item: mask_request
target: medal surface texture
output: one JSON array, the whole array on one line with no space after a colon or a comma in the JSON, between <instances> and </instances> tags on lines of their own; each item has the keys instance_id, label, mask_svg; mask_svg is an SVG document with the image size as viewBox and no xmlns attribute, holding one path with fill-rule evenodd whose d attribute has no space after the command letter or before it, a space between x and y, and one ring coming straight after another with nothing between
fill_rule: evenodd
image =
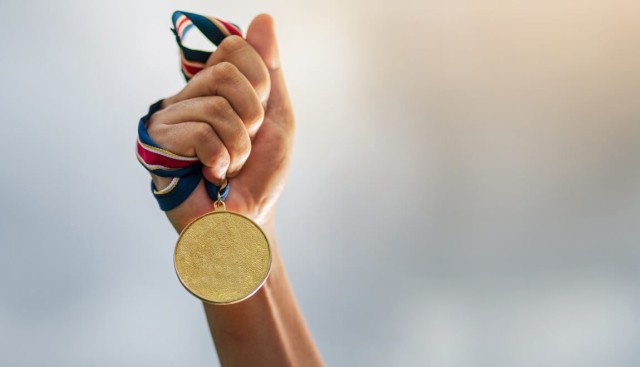
<instances>
[{"instance_id":1,"label":"medal surface texture","mask_svg":"<svg viewBox=\"0 0 640 367\"><path fill-rule=\"evenodd\" d=\"M241 301L253 295L262 285L269 274L271 263L271 253L268 241L264 233L254 222L240 214L223 210L218 210L204 215L193 221L182 231L176 245L174 256L174 265L179 279L186 289L204 302L215 304L229 304Z\"/></svg>"}]
</instances>

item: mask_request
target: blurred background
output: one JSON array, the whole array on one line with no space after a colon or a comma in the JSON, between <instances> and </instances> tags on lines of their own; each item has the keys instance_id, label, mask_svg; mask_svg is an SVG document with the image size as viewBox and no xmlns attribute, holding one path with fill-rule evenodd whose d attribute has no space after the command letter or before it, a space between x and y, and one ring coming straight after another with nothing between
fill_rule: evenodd
<instances>
[{"instance_id":1,"label":"blurred background","mask_svg":"<svg viewBox=\"0 0 640 367\"><path fill-rule=\"evenodd\" d=\"M184 85L170 25L171 12L178 9L219 16L246 28L255 13L270 12L276 19L284 68L297 116L297 136L291 175L278 208L279 243L300 304L325 361L331 366L639 366L640 358L640 2L633 0L543 0L249 1L2 1L0 102L2 107L0 206L0 366L209 366L218 364L200 303L181 288L173 270L172 253L176 235L148 191L148 176L133 157L137 121L151 102L176 92Z\"/></svg>"}]
</instances>

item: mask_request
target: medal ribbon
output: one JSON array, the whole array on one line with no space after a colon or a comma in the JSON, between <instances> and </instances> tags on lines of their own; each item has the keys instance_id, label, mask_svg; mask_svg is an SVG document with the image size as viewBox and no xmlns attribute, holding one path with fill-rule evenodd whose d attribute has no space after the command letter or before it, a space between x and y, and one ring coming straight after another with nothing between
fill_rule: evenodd
<instances>
[{"instance_id":1,"label":"medal ribbon","mask_svg":"<svg viewBox=\"0 0 640 367\"><path fill-rule=\"evenodd\" d=\"M150 106L148 113L140 119L138 127L137 158L144 168L153 174L163 177L172 177L173 179L168 186L159 191L151 181L151 190L161 209L167 211L175 208L190 196L203 178L202 171L202 165L197 157L189 157L181 156L164 149L154 142L148 133L146 125L151 115L159 110L162 101L158 101ZM212 52L191 49L184 46L183 41L186 34L195 27L210 41L217 47L225 37L232 35L242 36L239 27L233 24L219 19L181 11L177 11L172 15L173 31L180 50L181 60L181 71L187 81L204 68L207 61ZM229 190L229 184L219 187L205 180L205 188L212 200L218 200L218 192L222 201L227 197Z\"/></svg>"}]
</instances>

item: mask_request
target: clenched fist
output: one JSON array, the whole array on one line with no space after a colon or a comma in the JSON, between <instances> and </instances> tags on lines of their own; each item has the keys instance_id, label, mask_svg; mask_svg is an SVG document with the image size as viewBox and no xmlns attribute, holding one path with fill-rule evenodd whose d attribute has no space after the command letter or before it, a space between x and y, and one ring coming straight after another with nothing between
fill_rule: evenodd
<instances>
[{"instance_id":1,"label":"clenched fist","mask_svg":"<svg viewBox=\"0 0 640 367\"><path fill-rule=\"evenodd\" d=\"M272 225L274 204L284 185L289 162L294 129L294 119L280 65L277 44L272 17L264 14L256 17L249 26L245 39L235 36L226 37L208 59L205 68L193 77L182 90L162 102L161 110L152 115L146 128L154 141L167 150L183 156L197 156L203 166L203 177L218 186L227 178L231 184L230 192L225 202L228 209L246 215L263 227ZM212 210L212 202L202 182L188 199L174 209L167 212L167 216L175 228L180 231L195 218ZM159 190L166 187L172 179L153 175L153 182Z\"/></svg>"}]
</instances>

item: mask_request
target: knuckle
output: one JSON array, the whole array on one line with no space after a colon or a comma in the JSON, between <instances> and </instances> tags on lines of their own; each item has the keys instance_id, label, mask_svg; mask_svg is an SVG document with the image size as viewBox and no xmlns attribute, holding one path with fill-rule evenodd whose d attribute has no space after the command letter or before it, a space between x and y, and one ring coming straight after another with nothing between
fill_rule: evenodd
<instances>
[{"instance_id":1,"label":"knuckle","mask_svg":"<svg viewBox=\"0 0 640 367\"><path fill-rule=\"evenodd\" d=\"M265 114L264 107L263 109L262 105L257 105L249 116L245 122L246 125L248 130L252 130L253 129L261 124L264 118Z\"/></svg>"},{"instance_id":2,"label":"knuckle","mask_svg":"<svg viewBox=\"0 0 640 367\"><path fill-rule=\"evenodd\" d=\"M145 126L149 132L154 129L156 129L158 124L159 124L158 119L159 119L158 115L163 111L159 111L152 115L146 122L146 126Z\"/></svg>"},{"instance_id":3,"label":"knuckle","mask_svg":"<svg viewBox=\"0 0 640 367\"><path fill-rule=\"evenodd\" d=\"M248 46L247 42L241 37L236 35L232 35L227 37L219 44L217 51L221 51L223 53L227 54L231 54Z\"/></svg>"},{"instance_id":4,"label":"knuckle","mask_svg":"<svg viewBox=\"0 0 640 367\"><path fill-rule=\"evenodd\" d=\"M270 76L266 68L260 68L261 71L257 74L259 75L251 81L252 85L257 93L261 99L266 99L270 93L271 83Z\"/></svg>"},{"instance_id":5,"label":"knuckle","mask_svg":"<svg viewBox=\"0 0 640 367\"><path fill-rule=\"evenodd\" d=\"M240 72L237 67L233 64L229 62L222 62L215 65L211 68L211 72L214 74L214 78L220 83L225 82L229 82L233 83L233 82L237 81L240 75Z\"/></svg>"},{"instance_id":6,"label":"knuckle","mask_svg":"<svg viewBox=\"0 0 640 367\"><path fill-rule=\"evenodd\" d=\"M250 140L244 128L240 129L235 129L233 136L228 143L229 153L233 156L234 160L244 160L249 154L251 149L251 145Z\"/></svg>"},{"instance_id":7,"label":"knuckle","mask_svg":"<svg viewBox=\"0 0 640 367\"><path fill-rule=\"evenodd\" d=\"M224 168L229 166L230 162L230 158L229 153L223 145L218 144L211 148L210 155L206 157L204 162L201 162L206 166L216 168Z\"/></svg>"},{"instance_id":8,"label":"knuckle","mask_svg":"<svg viewBox=\"0 0 640 367\"><path fill-rule=\"evenodd\" d=\"M159 111L155 113L150 117L146 123L147 131L152 138L155 139L163 132L164 128L164 124L163 119L165 110Z\"/></svg>"},{"instance_id":9,"label":"knuckle","mask_svg":"<svg viewBox=\"0 0 640 367\"><path fill-rule=\"evenodd\" d=\"M214 96L216 97L209 98L205 106L206 113L211 116L223 116L221 117L227 116L233 112L233 109L229 102L224 97Z\"/></svg>"},{"instance_id":10,"label":"knuckle","mask_svg":"<svg viewBox=\"0 0 640 367\"><path fill-rule=\"evenodd\" d=\"M200 143L205 144L209 142L216 137L216 134L212 127L204 123L200 123L202 124L197 124L195 127L195 134Z\"/></svg>"}]
</instances>

